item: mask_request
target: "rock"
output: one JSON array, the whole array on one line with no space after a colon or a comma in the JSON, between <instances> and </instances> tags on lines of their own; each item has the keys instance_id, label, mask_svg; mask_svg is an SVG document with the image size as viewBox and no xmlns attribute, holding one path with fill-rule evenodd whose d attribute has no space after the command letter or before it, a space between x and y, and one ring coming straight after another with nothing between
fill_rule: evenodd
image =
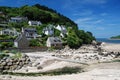
<instances>
[{"instance_id":1,"label":"rock","mask_svg":"<svg viewBox=\"0 0 120 80\"><path fill-rule=\"evenodd\" d=\"M6 60L7 58L8 57L4 57L3 60Z\"/></svg>"},{"instance_id":2,"label":"rock","mask_svg":"<svg viewBox=\"0 0 120 80\"><path fill-rule=\"evenodd\" d=\"M9 70L11 68L8 66L3 67L6 69L4 70Z\"/></svg>"},{"instance_id":3,"label":"rock","mask_svg":"<svg viewBox=\"0 0 120 80\"><path fill-rule=\"evenodd\" d=\"M39 65L41 63L38 62L36 62L31 65L34 67L35 67Z\"/></svg>"},{"instance_id":4,"label":"rock","mask_svg":"<svg viewBox=\"0 0 120 80\"><path fill-rule=\"evenodd\" d=\"M17 70L21 69L23 67L18 65L16 69Z\"/></svg>"},{"instance_id":5,"label":"rock","mask_svg":"<svg viewBox=\"0 0 120 80\"><path fill-rule=\"evenodd\" d=\"M8 64L6 62L2 62L1 65L4 66Z\"/></svg>"},{"instance_id":6,"label":"rock","mask_svg":"<svg viewBox=\"0 0 120 80\"><path fill-rule=\"evenodd\" d=\"M7 65L10 66L14 63L11 62L8 62Z\"/></svg>"},{"instance_id":7,"label":"rock","mask_svg":"<svg viewBox=\"0 0 120 80\"><path fill-rule=\"evenodd\" d=\"M11 70L16 70L18 66L19 65L15 65L11 67Z\"/></svg>"},{"instance_id":8,"label":"rock","mask_svg":"<svg viewBox=\"0 0 120 80\"><path fill-rule=\"evenodd\" d=\"M38 66L37 69L44 69L40 66Z\"/></svg>"},{"instance_id":9,"label":"rock","mask_svg":"<svg viewBox=\"0 0 120 80\"><path fill-rule=\"evenodd\" d=\"M3 70L4 68L4 66L0 66L0 70Z\"/></svg>"},{"instance_id":10,"label":"rock","mask_svg":"<svg viewBox=\"0 0 120 80\"><path fill-rule=\"evenodd\" d=\"M7 78L11 78L13 77L9 75L8 77L7 75Z\"/></svg>"},{"instance_id":11,"label":"rock","mask_svg":"<svg viewBox=\"0 0 120 80\"><path fill-rule=\"evenodd\" d=\"M19 65L20 62L18 62L20 61L16 62L16 65Z\"/></svg>"},{"instance_id":12,"label":"rock","mask_svg":"<svg viewBox=\"0 0 120 80\"><path fill-rule=\"evenodd\" d=\"M8 58L7 57L6 62L10 62L11 60L12 59Z\"/></svg>"},{"instance_id":13,"label":"rock","mask_svg":"<svg viewBox=\"0 0 120 80\"><path fill-rule=\"evenodd\" d=\"M24 71L28 72L30 70L27 69Z\"/></svg>"}]
</instances>

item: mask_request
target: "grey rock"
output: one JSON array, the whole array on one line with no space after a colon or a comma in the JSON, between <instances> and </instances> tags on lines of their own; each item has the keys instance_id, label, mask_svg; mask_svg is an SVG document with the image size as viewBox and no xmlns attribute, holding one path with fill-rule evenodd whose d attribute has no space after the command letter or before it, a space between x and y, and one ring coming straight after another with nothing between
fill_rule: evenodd
<instances>
[{"instance_id":1,"label":"grey rock","mask_svg":"<svg viewBox=\"0 0 120 80\"><path fill-rule=\"evenodd\" d=\"M40 66L38 66L37 69L44 69Z\"/></svg>"},{"instance_id":2,"label":"grey rock","mask_svg":"<svg viewBox=\"0 0 120 80\"><path fill-rule=\"evenodd\" d=\"M8 62L7 65L10 66L14 63L11 62Z\"/></svg>"},{"instance_id":3,"label":"grey rock","mask_svg":"<svg viewBox=\"0 0 120 80\"><path fill-rule=\"evenodd\" d=\"M2 62L1 65L4 66L8 64L6 62Z\"/></svg>"},{"instance_id":4,"label":"grey rock","mask_svg":"<svg viewBox=\"0 0 120 80\"><path fill-rule=\"evenodd\" d=\"M41 63L38 62L36 62L31 65L34 66L34 67L39 65Z\"/></svg>"}]
</instances>

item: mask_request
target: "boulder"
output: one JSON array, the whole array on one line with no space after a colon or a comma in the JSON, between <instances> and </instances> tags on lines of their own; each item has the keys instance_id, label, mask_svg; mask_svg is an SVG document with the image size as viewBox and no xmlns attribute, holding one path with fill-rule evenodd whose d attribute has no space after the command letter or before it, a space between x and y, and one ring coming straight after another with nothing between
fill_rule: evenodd
<instances>
[{"instance_id":1,"label":"boulder","mask_svg":"<svg viewBox=\"0 0 120 80\"><path fill-rule=\"evenodd\" d=\"M40 63L41 62L36 62L31 65L34 67L35 67L39 65Z\"/></svg>"},{"instance_id":2,"label":"boulder","mask_svg":"<svg viewBox=\"0 0 120 80\"><path fill-rule=\"evenodd\" d=\"M41 65L37 66L37 69L44 69L40 66Z\"/></svg>"},{"instance_id":3,"label":"boulder","mask_svg":"<svg viewBox=\"0 0 120 80\"><path fill-rule=\"evenodd\" d=\"M11 62L7 62L7 65L10 66L14 63Z\"/></svg>"},{"instance_id":4,"label":"boulder","mask_svg":"<svg viewBox=\"0 0 120 80\"><path fill-rule=\"evenodd\" d=\"M6 62L2 62L1 65L2 66L6 66L8 64Z\"/></svg>"}]
</instances>

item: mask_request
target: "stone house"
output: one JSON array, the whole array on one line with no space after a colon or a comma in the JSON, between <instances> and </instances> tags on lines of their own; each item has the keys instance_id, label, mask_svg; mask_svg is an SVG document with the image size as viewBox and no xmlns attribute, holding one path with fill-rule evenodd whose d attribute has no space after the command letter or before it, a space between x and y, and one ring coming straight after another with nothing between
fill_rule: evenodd
<instances>
[{"instance_id":1,"label":"stone house","mask_svg":"<svg viewBox=\"0 0 120 80\"><path fill-rule=\"evenodd\" d=\"M47 47L62 48L62 40L58 37L48 37L47 41L46 42Z\"/></svg>"},{"instance_id":2,"label":"stone house","mask_svg":"<svg viewBox=\"0 0 120 80\"><path fill-rule=\"evenodd\" d=\"M29 41L31 39L35 39L40 36L37 34L37 30L34 28L22 28L22 32L26 37Z\"/></svg>"},{"instance_id":3,"label":"stone house","mask_svg":"<svg viewBox=\"0 0 120 80\"><path fill-rule=\"evenodd\" d=\"M22 17L16 16L18 17L10 17L12 18L8 21L11 22L20 23L21 22L28 21L28 18L26 17Z\"/></svg>"},{"instance_id":4,"label":"stone house","mask_svg":"<svg viewBox=\"0 0 120 80\"><path fill-rule=\"evenodd\" d=\"M39 26L43 24L39 21L28 21L29 26Z\"/></svg>"},{"instance_id":5,"label":"stone house","mask_svg":"<svg viewBox=\"0 0 120 80\"><path fill-rule=\"evenodd\" d=\"M21 33L17 32L14 28L13 30L11 29L4 29L0 31L0 35L6 35L13 36L17 36Z\"/></svg>"},{"instance_id":6,"label":"stone house","mask_svg":"<svg viewBox=\"0 0 120 80\"><path fill-rule=\"evenodd\" d=\"M14 41L14 46L18 48L22 48L29 47L29 42L24 34L23 33L17 37Z\"/></svg>"}]
</instances>

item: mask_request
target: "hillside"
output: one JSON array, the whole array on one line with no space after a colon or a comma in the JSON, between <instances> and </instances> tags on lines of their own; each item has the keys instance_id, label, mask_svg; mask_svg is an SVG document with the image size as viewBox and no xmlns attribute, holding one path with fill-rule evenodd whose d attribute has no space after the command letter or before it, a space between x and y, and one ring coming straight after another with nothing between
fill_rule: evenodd
<instances>
[{"instance_id":1,"label":"hillside","mask_svg":"<svg viewBox=\"0 0 120 80\"><path fill-rule=\"evenodd\" d=\"M2 11L6 16L7 14L7 16L3 18L2 16L2 18L7 20L11 17L19 16L28 17L29 20L36 20L40 21L44 24L52 23L55 24L60 24L68 26L72 26L70 27L75 26L77 26L77 24L73 22L73 21L59 13L54 10L49 8L45 6L41 6L40 4L36 4L32 6L30 6L26 5L18 8L19 7L0 7L0 11Z\"/></svg>"},{"instance_id":2,"label":"hillside","mask_svg":"<svg viewBox=\"0 0 120 80\"><path fill-rule=\"evenodd\" d=\"M78 28L77 24L73 22L73 21L66 17L56 11L45 6L41 6L40 4L36 4L32 6L27 5L20 7L0 7L0 13L1 11L0 20L0 31L4 30L6 28L11 28L11 30L13 33L15 29L17 34L21 33L23 27L24 28L35 28L35 32L37 35L35 36L41 35L38 38L30 41L30 46L46 46L46 41L48 38L49 37L60 37L62 39L63 45L67 45L71 47L72 48L78 48L83 44L90 44L95 38L92 34L91 32L86 32L83 30L78 30ZM21 17L23 19L27 18L26 22L25 20L24 20L21 22L10 22L11 18L15 18L16 17ZM39 21L43 24L39 25L31 26L27 23L32 20L33 21ZM56 28L58 26L59 26L63 27L61 31ZM52 34L46 34L45 31L52 32ZM61 33L63 36L65 37L61 37ZM6 37L6 35L4 39L5 41ZM4 44L0 44L3 45L4 48ZM63 29L64 27L64 31ZM8 44L7 42L6 44ZM7 45L6 47L8 47Z\"/></svg>"}]
</instances>

